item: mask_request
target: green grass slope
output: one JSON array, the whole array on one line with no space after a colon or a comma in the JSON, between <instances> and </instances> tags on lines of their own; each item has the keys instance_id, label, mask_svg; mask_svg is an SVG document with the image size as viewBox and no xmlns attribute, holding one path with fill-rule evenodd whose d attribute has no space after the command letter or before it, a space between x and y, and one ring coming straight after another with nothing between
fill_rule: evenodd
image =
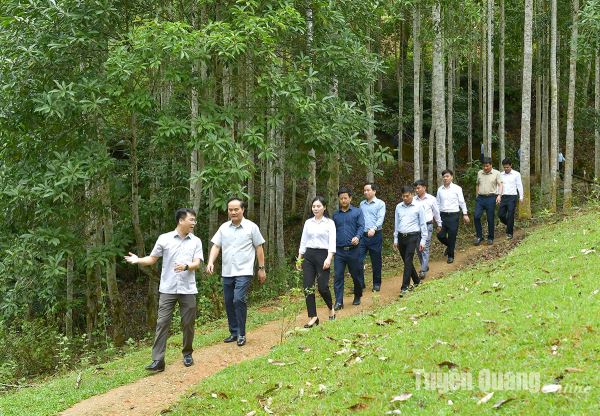
<instances>
[{"instance_id":1,"label":"green grass slope","mask_svg":"<svg viewBox=\"0 0 600 416\"><path fill-rule=\"evenodd\" d=\"M507 257L429 282L406 298L367 314L325 324L294 336L268 356L231 367L204 381L168 412L173 415L273 414L284 415L367 414L532 414L597 414L600 386L600 213L591 213L568 219L533 232ZM560 385L561 391L543 394L542 388L548 385ZM477 402L493 391L493 396L483 403Z\"/></svg>"}]
</instances>

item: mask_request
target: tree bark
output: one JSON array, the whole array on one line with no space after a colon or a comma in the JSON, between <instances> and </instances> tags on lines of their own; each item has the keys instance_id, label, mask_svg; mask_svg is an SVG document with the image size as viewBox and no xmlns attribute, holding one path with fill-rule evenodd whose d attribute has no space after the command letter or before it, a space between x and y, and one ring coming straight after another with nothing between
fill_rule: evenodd
<instances>
[{"instance_id":1,"label":"tree bark","mask_svg":"<svg viewBox=\"0 0 600 416\"><path fill-rule=\"evenodd\" d=\"M536 99L536 107L535 111L536 115L535 142L535 170L534 168L537 183L540 183L541 179L541 134L542 128L541 124L542 114L542 93L541 76L538 74L536 77L536 87L535 91ZM538 58L538 65L542 63Z\"/></svg>"},{"instance_id":2,"label":"tree bark","mask_svg":"<svg viewBox=\"0 0 600 416\"><path fill-rule=\"evenodd\" d=\"M594 96L595 110L596 121L600 115L600 48L597 47L595 53L595 92ZM598 181L600 181L600 125L597 121L595 124L595 144L594 167L594 178Z\"/></svg>"},{"instance_id":3,"label":"tree bark","mask_svg":"<svg viewBox=\"0 0 600 416\"><path fill-rule=\"evenodd\" d=\"M369 161L367 167L366 182L374 182L374 177L375 161L373 156L375 147L375 138L374 127L375 123L373 105L373 86L370 82L366 89L366 111L369 122L366 133L367 144L369 155Z\"/></svg>"},{"instance_id":4,"label":"tree bark","mask_svg":"<svg viewBox=\"0 0 600 416\"><path fill-rule=\"evenodd\" d=\"M418 5L416 5L413 14L413 100L413 121L414 125L413 142L413 176L414 180L420 179L421 166L420 165L421 158L420 154L421 132L421 117L420 92L420 88L421 60L420 29L420 10Z\"/></svg>"},{"instance_id":5,"label":"tree bark","mask_svg":"<svg viewBox=\"0 0 600 416\"><path fill-rule=\"evenodd\" d=\"M419 134L420 138L419 149L420 178L424 178L424 142L423 125L424 105L425 83L425 65L423 62L420 66L420 92L419 96L420 108L420 119L419 123L420 129Z\"/></svg>"},{"instance_id":6,"label":"tree bark","mask_svg":"<svg viewBox=\"0 0 600 416\"><path fill-rule=\"evenodd\" d=\"M491 157L492 155L492 143L494 100L494 66L493 41L494 25L493 27L494 0L488 0L487 3L487 107L486 148L486 156Z\"/></svg>"},{"instance_id":7,"label":"tree bark","mask_svg":"<svg viewBox=\"0 0 600 416\"><path fill-rule=\"evenodd\" d=\"M528 219L531 218L530 172L530 130L531 108L532 59L532 44L533 0L525 0L524 25L524 53L523 64L522 87L521 133L520 172L522 176L523 188L524 192L523 201L519 206L519 214L520 218Z\"/></svg>"},{"instance_id":8,"label":"tree bark","mask_svg":"<svg viewBox=\"0 0 600 416\"><path fill-rule=\"evenodd\" d=\"M472 112L473 114L472 105L472 63L470 57L468 60L468 72L467 91L468 89L467 98L467 134L468 156L468 162L473 162L473 123Z\"/></svg>"},{"instance_id":9,"label":"tree bark","mask_svg":"<svg viewBox=\"0 0 600 416\"><path fill-rule=\"evenodd\" d=\"M435 121L436 139L436 151L437 155L436 166L437 185L441 187L442 181L441 173L446 167L446 134L445 99L444 79L443 58L443 43L440 8L441 9L439 0L436 0L433 5L432 16L434 31L433 56L432 61L433 66L432 83L433 96L432 111L432 116Z\"/></svg>"},{"instance_id":10,"label":"tree bark","mask_svg":"<svg viewBox=\"0 0 600 416\"><path fill-rule=\"evenodd\" d=\"M542 142L541 147L541 185L543 198L546 199L549 197L550 189L550 152L549 123L550 116L549 111L550 94L549 89L549 69L547 69L542 82L543 97L542 130L541 138Z\"/></svg>"},{"instance_id":11,"label":"tree bark","mask_svg":"<svg viewBox=\"0 0 600 416\"><path fill-rule=\"evenodd\" d=\"M565 149L565 156L564 189L563 210L566 211L572 207L572 181L574 158L574 116L575 106L577 58L578 24L579 0L573 0L573 19L571 37L570 53L569 76L568 96L567 119Z\"/></svg>"},{"instance_id":12,"label":"tree bark","mask_svg":"<svg viewBox=\"0 0 600 416\"><path fill-rule=\"evenodd\" d=\"M453 109L454 87L454 61L452 56L448 56L448 60L447 83L447 92L448 96L447 99L448 103L447 114L447 142L448 164L448 168L454 171L454 161L453 128Z\"/></svg>"},{"instance_id":13,"label":"tree bark","mask_svg":"<svg viewBox=\"0 0 600 416\"><path fill-rule=\"evenodd\" d=\"M314 148L308 151L309 163L308 169L309 173L307 192L307 197L304 210L305 217L311 212L311 201L316 197L316 154ZM307 55L311 57L311 71L312 69L312 47L314 35L313 8L312 1L308 1L308 6L306 10L306 43ZM312 91L309 92L312 96Z\"/></svg>"},{"instance_id":14,"label":"tree bark","mask_svg":"<svg viewBox=\"0 0 600 416\"><path fill-rule=\"evenodd\" d=\"M398 167L401 171L403 167L403 147L404 125L403 119L404 107L404 99L403 95L404 81L404 60L403 51L404 47L403 42L404 42L403 25L401 21L399 28L399 35L397 59L397 78L398 100L398 136L397 157Z\"/></svg>"},{"instance_id":15,"label":"tree bark","mask_svg":"<svg viewBox=\"0 0 600 416\"><path fill-rule=\"evenodd\" d=\"M557 163L558 151L558 90L557 67L557 0L551 0L551 39L550 76L551 78L550 87L551 92L550 137L550 201L549 208L550 212L556 212L557 208L558 169Z\"/></svg>"},{"instance_id":16,"label":"tree bark","mask_svg":"<svg viewBox=\"0 0 600 416\"><path fill-rule=\"evenodd\" d=\"M65 318L65 331L66 335L70 340L73 336L73 307L74 271L74 262L73 255L69 254L66 261L66 303L67 308Z\"/></svg>"},{"instance_id":17,"label":"tree bark","mask_svg":"<svg viewBox=\"0 0 600 416\"><path fill-rule=\"evenodd\" d=\"M500 32L499 41L499 114L499 124L498 131L500 151L499 167L506 156L505 145L505 13L504 0L500 0L499 4L500 10L500 15L499 28Z\"/></svg>"}]
</instances>

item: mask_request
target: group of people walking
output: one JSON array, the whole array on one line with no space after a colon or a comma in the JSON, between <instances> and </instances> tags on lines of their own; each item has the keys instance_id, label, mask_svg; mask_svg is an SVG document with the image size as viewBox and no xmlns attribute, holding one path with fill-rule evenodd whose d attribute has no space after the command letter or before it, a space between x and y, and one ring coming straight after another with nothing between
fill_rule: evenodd
<instances>
[{"instance_id":1,"label":"group of people walking","mask_svg":"<svg viewBox=\"0 0 600 416\"><path fill-rule=\"evenodd\" d=\"M373 277L372 292L379 292L381 288L383 236L382 229L386 213L386 203L377 197L378 186L370 181L363 186L364 199L357 207L352 204L353 193L349 188L341 187L338 191L339 207L330 218L327 213L327 203L321 195L314 198L311 205L312 216L304 222L296 266L303 274L303 286L308 317L305 328L311 328L320 324L316 306L315 286L327 306L329 320L335 320L337 311L344 308L344 280L346 269L351 274L353 286L353 305L360 305L365 285L364 261L369 254ZM430 247L434 229L438 240L446 247L444 253L449 264L454 261L457 236L461 214L465 223L469 223L468 211L461 187L453 183L453 172L447 169L442 172L443 185L439 187L435 197L427 192L427 184L423 179L401 188L402 201L395 206L394 219L393 245L399 252L404 264L400 297L419 285L429 271ZM183 208L176 211L176 229L159 237L150 255L141 258L132 253L123 257L128 263L151 267L162 257L162 263L158 316L152 354L152 363L145 368L151 371L164 371L166 343L175 306L179 302L183 334L183 365L192 366L192 359L197 290L194 271L200 269L203 259L202 242L192 233L196 223L196 214L192 209ZM265 262L263 246L265 241L257 225L244 217L245 205L241 199L235 197L226 202L229 220L221 225L211 240L213 244L206 267L208 274L214 273L216 258L222 253L221 279L230 335L222 341L242 346L246 344L247 297L256 262L258 279L261 284L266 280ZM523 200L523 189L519 172L513 170L510 160L504 159L502 173L492 168L491 158L483 158L483 169L478 172L476 190L477 194L474 218L476 237L474 243L478 246L483 240L481 221L482 213L487 212L488 226L487 243L493 245L495 205L499 205L499 218L507 227L507 237L512 239L517 198ZM329 286L332 261L334 268L333 297ZM420 269L418 273L413 263L415 251L418 255Z\"/></svg>"}]
</instances>

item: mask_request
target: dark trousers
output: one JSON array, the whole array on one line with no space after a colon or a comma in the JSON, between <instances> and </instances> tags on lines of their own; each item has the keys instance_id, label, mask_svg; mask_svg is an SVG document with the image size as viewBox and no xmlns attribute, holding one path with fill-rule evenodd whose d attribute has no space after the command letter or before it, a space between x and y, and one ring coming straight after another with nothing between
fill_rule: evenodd
<instances>
[{"instance_id":1,"label":"dark trousers","mask_svg":"<svg viewBox=\"0 0 600 416\"><path fill-rule=\"evenodd\" d=\"M344 250L344 248L338 246L336 249L336 253L334 259L335 276L334 277L334 288L336 303L343 304L344 286L344 278L346 266L347 266L352 277L354 285L354 295L361 298L364 286L364 281L361 281L362 273L360 269L361 265L358 253L358 249L354 248L350 250Z\"/></svg>"},{"instance_id":2,"label":"dark trousers","mask_svg":"<svg viewBox=\"0 0 600 416\"><path fill-rule=\"evenodd\" d=\"M451 213L441 212L442 228L437 235L438 240L443 244L447 246L447 252L448 256L453 258L455 253L456 239L458 231L459 223L460 212L455 212Z\"/></svg>"},{"instance_id":3,"label":"dark trousers","mask_svg":"<svg viewBox=\"0 0 600 416\"><path fill-rule=\"evenodd\" d=\"M222 277L224 296L224 301L227 315L230 334L234 336L246 336L247 304L247 296L252 276L236 276L234 277Z\"/></svg>"},{"instance_id":4,"label":"dark trousers","mask_svg":"<svg viewBox=\"0 0 600 416\"><path fill-rule=\"evenodd\" d=\"M481 219L484 212L486 213L488 228L488 239L493 240L494 238L494 220L496 201L496 195L484 196L478 195L476 199L476 203L474 213L474 221L477 238L483 238Z\"/></svg>"},{"instance_id":5,"label":"dark trousers","mask_svg":"<svg viewBox=\"0 0 600 416\"><path fill-rule=\"evenodd\" d=\"M363 236L360 241L359 248L359 257L361 265L361 279L363 283L365 281L364 274L364 263L367 253L369 254L371 261L373 276L373 285L381 285L382 265L382 247L383 243L382 230L377 231L373 237Z\"/></svg>"},{"instance_id":6,"label":"dark trousers","mask_svg":"<svg viewBox=\"0 0 600 416\"><path fill-rule=\"evenodd\" d=\"M309 317L313 317L317 316L315 293L315 281L316 279L318 291L325 302L329 310L333 309L332 298L329 286L330 269L323 270L323 265L328 255L328 249L317 249L307 248L302 265L303 271L303 277L304 291L308 315Z\"/></svg>"},{"instance_id":7,"label":"dark trousers","mask_svg":"<svg viewBox=\"0 0 600 416\"><path fill-rule=\"evenodd\" d=\"M506 233L512 235L514 230L514 226L515 214L517 202L518 195L502 195L499 207L498 216L501 222L507 226Z\"/></svg>"},{"instance_id":8,"label":"dark trousers","mask_svg":"<svg viewBox=\"0 0 600 416\"><path fill-rule=\"evenodd\" d=\"M183 355L191 354L194 351L192 347L194 335L194 327L196 315L196 294L171 294L159 293L158 315L156 327L154 343L152 349L152 360L164 360L167 340L169 333L173 314L176 304L179 303L183 336L183 340L182 351Z\"/></svg>"},{"instance_id":9,"label":"dark trousers","mask_svg":"<svg viewBox=\"0 0 600 416\"><path fill-rule=\"evenodd\" d=\"M416 285L420 284L420 280L414 266L413 261L414 255L421 238L420 234L403 236L400 232L398 235L398 248L404 264L403 278L401 290L407 290L409 287L411 279L412 278L414 284Z\"/></svg>"}]
</instances>

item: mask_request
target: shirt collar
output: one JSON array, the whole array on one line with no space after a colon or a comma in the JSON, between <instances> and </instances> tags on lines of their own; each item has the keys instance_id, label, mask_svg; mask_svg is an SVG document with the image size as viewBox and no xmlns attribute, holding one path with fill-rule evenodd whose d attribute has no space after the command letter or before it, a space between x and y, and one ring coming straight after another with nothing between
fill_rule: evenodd
<instances>
[{"instance_id":1,"label":"shirt collar","mask_svg":"<svg viewBox=\"0 0 600 416\"><path fill-rule=\"evenodd\" d=\"M375 204L378 200L378 199L375 195L370 203L368 200L367 200L362 201L366 204Z\"/></svg>"},{"instance_id":2,"label":"shirt collar","mask_svg":"<svg viewBox=\"0 0 600 416\"><path fill-rule=\"evenodd\" d=\"M348 210L344 212L344 211L341 210L341 208L339 209L338 210L339 213L346 213L351 211L356 208L350 204Z\"/></svg>"},{"instance_id":3,"label":"shirt collar","mask_svg":"<svg viewBox=\"0 0 600 416\"><path fill-rule=\"evenodd\" d=\"M244 217L241 221L239 225L236 226L230 219L229 222L229 226L235 228L243 228L243 227L247 221L248 220Z\"/></svg>"},{"instance_id":4,"label":"shirt collar","mask_svg":"<svg viewBox=\"0 0 600 416\"><path fill-rule=\"evenodd\" d=\"M181 238L176 228L172 233L172 237L181 239ZM187 239L191 239L191 237L192 233L188 233L185 238L184 238L181 240Z\"/></svg>"}]
</instances>

